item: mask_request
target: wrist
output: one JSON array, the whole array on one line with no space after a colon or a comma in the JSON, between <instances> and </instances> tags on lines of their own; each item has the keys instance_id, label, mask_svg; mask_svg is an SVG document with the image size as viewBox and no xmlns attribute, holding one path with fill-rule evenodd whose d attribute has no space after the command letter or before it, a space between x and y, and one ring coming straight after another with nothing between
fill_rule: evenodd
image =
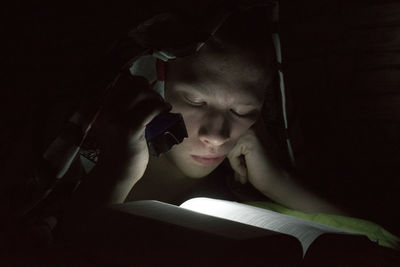
<instances>
[{"instance_id":1,"label":"wrist","mask_svg":"<svg viewBox=\"0 0 400 267\"><path fill-rule=\"evenodd\" d=\"M286 171L279 169L273 169L275 170L270 170L267 172L265 172L265 177L262 184L261 182L257 188L260 192L272 199L279 202L280 201L278 200L282 198L281 194L287 189L285 187L292 182L291 179L290 175Z\"/></svg>"},{"instance_id":2,"label":"wrist","mask_svg":"<svg viewBox=\"0 0 400 267\"><path fill-rule=\"evenodd\" d=\"M132 180L136 180L140 179L143 175L146 169L148 161L148 155L143 153L139 154L129 153L105 153L99 157L99 161L96 167L98 173L100 172L101 176L107 176L109 180L119 181Z\"/></svg>"}]
</instances>

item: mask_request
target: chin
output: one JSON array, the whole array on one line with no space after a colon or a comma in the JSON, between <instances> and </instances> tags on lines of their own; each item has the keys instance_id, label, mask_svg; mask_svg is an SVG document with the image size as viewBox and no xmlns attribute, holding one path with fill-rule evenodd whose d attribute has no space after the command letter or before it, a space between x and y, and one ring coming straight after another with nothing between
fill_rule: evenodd
<instances>
[{"instance_id":1,"label":"chin","mask_svg":"<svg viewBox=\"0 0 400 267\"><path fill-rule=\"evenodd\" d=\"M206 167L198 166L193 164L187 163L175 162L177 163L174 163L177 167L183 174L189 178L200 179L198 178L203 178L207 176L214 171L217 167L218 166L213 167L209 167L205 168Z\"/></svg>"},{"instance_id":2,"label":"chin","mask_svg":"<svg viewBox=\"0 0 400 267\"><path fill-rule=\"evenodd\" d=\"M186 177L196 179L203 178L207 176L219 166L219 164L214 166L201 166L191 161L190 159L184 158L182 153L172 153L168 152L167 154L166 152L166 157L168 160L170 162L186 176Z\"/></svg>"}]
</instances>

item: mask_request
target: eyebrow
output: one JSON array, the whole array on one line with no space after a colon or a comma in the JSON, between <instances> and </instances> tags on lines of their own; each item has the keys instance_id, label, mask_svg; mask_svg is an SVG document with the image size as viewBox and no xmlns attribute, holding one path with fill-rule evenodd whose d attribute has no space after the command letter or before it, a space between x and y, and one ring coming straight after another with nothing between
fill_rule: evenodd
<instances>
[{"instance_id":1,"label":"eyebrow","mask_svg":"<svg viewBox=\"0 0 400 267\"><path fill-rule=\"evenodd\" d=\"M193 89L199 91L204 94L209 95L211 94L211 90L210 88L203 85L202 84L202 79L198 79L200 78L196 75L194 75L187 71L183 72L185 73L181 73L180 78L181 83L185 85L189 86Z\"/></svg>"},{"instance_id":2,"label":"eyebrow","mask_svg":"<svg viewBox=\"0 0 400 267\"><path fill-rule=\"evenodd\" d=\"M203 94L208 96L212 94L212 89L210 89L210 87L205 86L200 83L196 83L196 84L192 82L187 82L185 83L191 87L191 90L195 90L198 91Z\"/></svg>"},{"instance_id":3,"label":"eyebrow","mask_svg":"<svg viewBox=\"0 0 400 267\"><path fill-rule=\"evenodd\" d=\"M196 81L183 81L182 83L188 86L190 86L190 90L185 89L187 90L185 91L189 91L193 90L197 91L201 94L208 96L212 95L212 90L211 88L200 84L195 84L194 82ZM249 101L251 102L244 102L240 103L240 105L251 106L262 106L263 102L256 96L250 98L253 99ZM250 90L250 86L248 89Z\"/></svg>"}]
</instances>

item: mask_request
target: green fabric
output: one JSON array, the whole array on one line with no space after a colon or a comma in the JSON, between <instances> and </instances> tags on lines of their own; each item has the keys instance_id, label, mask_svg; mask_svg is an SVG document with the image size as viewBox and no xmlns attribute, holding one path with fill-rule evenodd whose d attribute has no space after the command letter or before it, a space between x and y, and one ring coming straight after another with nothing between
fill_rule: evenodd
<instances>
[{"instance_id":1,"label":"green fabric","mask_svg":"<svg viewBox=\"0 0 400 267\"><path fill-rule=\"evenodd\" d=\"M327 214L319 213L315 213L309 214L287 208L276 203L263 201L261 202L247 202L246 204L266 209L280 213L296 217L315 222L338 228L342 229L347 230L358 232L365 235L372 241L376 242L380 245L398 250L400 250L400 238L392 234L377 224L370 221L365 220L351 217Z\"/></svg>"}]
</instances>

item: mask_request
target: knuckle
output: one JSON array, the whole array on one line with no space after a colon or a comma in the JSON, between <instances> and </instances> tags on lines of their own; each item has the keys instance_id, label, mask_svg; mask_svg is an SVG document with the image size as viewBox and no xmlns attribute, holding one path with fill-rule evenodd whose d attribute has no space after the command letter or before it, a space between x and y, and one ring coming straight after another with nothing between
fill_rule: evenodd
<instances>
[{"instance_id":1,"label":"knuckle","mask_svg":"<svg viewBox=\"0 0 400 267\"><path fill-rule=\"evenodd\" d=\"M154 92L154 94L151 92L143 92L141 96L139 97L139 101L137 101L137 105L138 104L145 102L150 105L156 106L160 106L164 104L165 102L162 98L158 93Z\"/></svg>"}]
</instances>

